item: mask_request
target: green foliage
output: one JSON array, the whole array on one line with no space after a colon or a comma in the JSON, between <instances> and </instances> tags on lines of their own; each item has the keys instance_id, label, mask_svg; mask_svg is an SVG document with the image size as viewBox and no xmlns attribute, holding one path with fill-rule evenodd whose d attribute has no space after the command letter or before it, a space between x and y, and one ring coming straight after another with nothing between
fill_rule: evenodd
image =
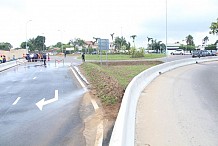
<instances>
[{"instance_id":1,"label":"green foliage","mask_svg":"<svg viewBox=\"0 0 218 146\"><path fill-rule=\"evenodd\" d=\"M194 40L192 36L190 35L189 34L186 38L186 43L187 45L194 46Z\"/></svg>"},{"instance_id":2,"label":"green foliage","mask_svg":"<svg viewBox=\"0 0 218 146\"><path fill-rule=\"evenodd\" d=\"M125 51L130 49L130 45L129 41L128 44L126 40L122 35L121 39L120 37L116 37L115 40L114 44L115 46L116 51L119 52L122 50L124 53Z\"/></svg>"},{"instance_id":3,"label":"green foliage","mask_svg":"<svg viewBox=\"0 0 218 146\"><path fill-rule=\"evenodd\" d=\"M72 45L76 52L77 51L79 50L79 46L80 47L84 48L85 44L85 41L79 38L75 38L74 40L70 40L69 43L71 45Z\"/></svg>"},{"instance_id":4,"label":"green foliage","mask_svg":"<svg viewBox=\"0 0 218 146\"><path fill-rule=\"evenodd\" d=\"M29 39L27 42L27 49L26 46L26 42L22 42L20 46L22 48L30 50L32 52L37 50L38 51L45 51L47 49L45 44L45 40L46 40L44 36L38 36L35 38Z\"/></svg>"},{"instance_id":5,"label":"green foliage","mask_svg":"<svg viewBox=\"0 0 218 146\"><path fill-rule=\"evenodd\" d=\"M3 50L8 51L13 47L10 43L6 42L1 42L0 45L0 50Z\"/></svg>"},{"instance_id":6,"label":"green foliage","mask_svg":"<svg viewBox=\"0 0 218 146\"><path fill-rule=\"evenodd\" d=\"M218 35L218 17L216 21L217 22L212 22L210 28L211 31L209 33L211 34Z\"/></svg>"},{"instance_id":7,"label":"green foliage","mask_svg":"<svg viewBox=\"0 0 218 146\"><path fill-rule=\"evenodd\" d=\"M204 48L207 50L216 50L216 45L212 44L213 45L209 45Z\"/></svg>"},{"instance_id":8,"label":"green foliage","mask_svg":"<svg viewBox=\"0 0 218 146\"><path fill-rule=\"evenodd\" d=\"M136 50L136 48L132 48L131 51L131 57L134 58L139 58L144 57L144 49Z\"/></svg>"}]
</instances>

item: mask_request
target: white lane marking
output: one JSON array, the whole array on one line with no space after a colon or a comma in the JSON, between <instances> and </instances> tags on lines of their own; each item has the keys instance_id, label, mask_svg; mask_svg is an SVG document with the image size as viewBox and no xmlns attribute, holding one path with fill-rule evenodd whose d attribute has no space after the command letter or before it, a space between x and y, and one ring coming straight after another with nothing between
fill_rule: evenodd
<instances>
[{"instance_id":1,"label":"white lane marking","mask_svg":"<svg viewBox=\"0 0 218 146\"><path fill-rule=\"evenodd\" d=\"M16 105L20 99L22 97L18 97L14 102L12 105Z\"/></svg>"},{"instance_id":2,"label":"white lane marking","mask_svg":"<svg viewBox=\"0 0 218 146\"><path fill-rule=\"evenodd\" d=\"M91 97L91 102L95 110L96 111L99 107L95 100L94 101Z\"/></svg>"},{"instance_id":3,"label":"white lane marking","mask_svg":"<svg viewBox=\"0 0 218 146\"><path fill-rule=\"evenodd\" d=\"M54 102L58 100L58 90L55 90L55 97L46 101L45 102L45 98L44 98L38 102L37 101L36 105L42 112L43 105L44 106L53 102Z\"/></svg>"},{"instance_id":4,"label":"white lane marking","mask_svg":"<svg viewBox=\"0 0 218 146\"><path fill-rule=\"evenodd\" d=\"M74 68L70 67L75 76L83 88L85 88L85 86L83 82L81 80L73 69Z\"/></svg>"},{"instance_id":5,"label":"white lane marking","mask_svg":"<svg viewBox=\"0 0 218 146\"><path fill-rule=\"evenodd\" d=\"M34 77L33 80L34 80L38 77Z\"/></svg>"}]
</instances>

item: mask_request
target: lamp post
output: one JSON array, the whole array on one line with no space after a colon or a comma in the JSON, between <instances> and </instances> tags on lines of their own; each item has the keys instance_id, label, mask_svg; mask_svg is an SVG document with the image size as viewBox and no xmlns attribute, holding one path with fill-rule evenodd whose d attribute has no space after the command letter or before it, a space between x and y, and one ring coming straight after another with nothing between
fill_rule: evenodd
<instances>
[{"instance_id":1,"label":"lamp post","mask_svg":"<svg viewBox=\"0 0 218 146\"><path fill-rule=\"evenodd\" d=\"M63 35L61 30L57 30L60 31L61 35L61 44L62 54L63 52L63 48L62 39L62 35Z\"/></svg>"},{"instance_id":2,"label":"lamp post","mask_svg":"<svg viewBox=\"0 0 218 146\"><path fill-rule=\"evenodd\" d=\"M43 37L42 35L43 39L42 50L44 53L44 41L45 43L44 37L44 33L42 33Z\"/></svg>"},{"instance_id":3,"label":"lamp post","mask_svg":"<svg viewBox=\"0 0 218 146\"><path fill-rule=\"evenodd\" d=\"M166 59L168 55L168 51L167 44L168 43L167 40L168 34L167 33L168 29L167 20L168 20L167 15L168 15L167 10L167 0L166 1Z\"/></svg>"},{"instance_id":4,"label":"lamp post","mask_svg":"<svg viewBox=\"0 0 218 146\"><path fill-rule=\"evenodd\" d=\"M28 55L27 41L27 24L33 20L28 20L26 23L26 51Z\"/></svg>"}]
</instances>

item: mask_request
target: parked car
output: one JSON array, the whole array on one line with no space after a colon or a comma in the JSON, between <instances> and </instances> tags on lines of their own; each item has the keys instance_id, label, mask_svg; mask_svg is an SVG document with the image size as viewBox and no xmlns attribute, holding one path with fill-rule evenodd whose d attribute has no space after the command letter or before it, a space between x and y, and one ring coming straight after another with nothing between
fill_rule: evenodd
<instances>
[{"instance_id":1,"label":"parked car","mask_svg":"<svg viewBox=\"0 0 218 146\"><path fill-rule=\"evenodd\" d=\"M180 49L178 49L174 51L170 54L175 55L184 55L184 50Z\"/></svg>"},{"instance_id":2,"label":"parked car","mask_svg":"<svg viewBox=\"0 0 218 146\"><path fill-rule=\"evenodd\" d=\"M203 57L207 56L208 52L205 50L194 50L192 53L192 57Z\"/></svg>"}]
</instances>

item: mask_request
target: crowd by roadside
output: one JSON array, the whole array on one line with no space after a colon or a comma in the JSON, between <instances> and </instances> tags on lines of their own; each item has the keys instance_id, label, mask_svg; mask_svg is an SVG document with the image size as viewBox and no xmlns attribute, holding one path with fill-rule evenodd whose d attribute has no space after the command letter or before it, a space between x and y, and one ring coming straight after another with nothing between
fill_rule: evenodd
<instances>
[{"instance_id":1,"label":"crowd by roadside","mask_svg":"<svg viewBox=\"0 0 218 146\"><path fill-rule=\"evenodd\" d=\"M0 63L5 63L6 61L6 56L5 55L1 55L0 58Z\"/></svg>"}]
</instances>

